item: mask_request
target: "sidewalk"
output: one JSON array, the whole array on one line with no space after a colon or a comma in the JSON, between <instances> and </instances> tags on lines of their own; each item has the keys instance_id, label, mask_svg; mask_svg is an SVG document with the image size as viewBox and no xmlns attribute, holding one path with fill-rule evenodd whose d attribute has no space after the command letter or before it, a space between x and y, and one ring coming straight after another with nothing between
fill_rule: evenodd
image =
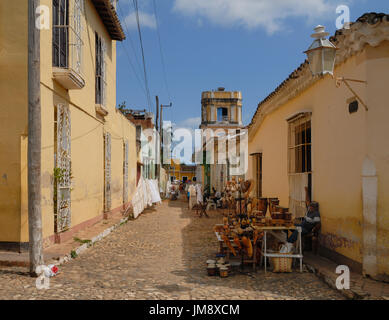
<instances>
[{"instance_id":1,"label":"sidewalk","mask_svg":"<svg viewBox=\"0 0 389 320\"><path fill-rule=\"evenodd\" d=\"M389 283L381 282L366 278L359 274L350 272L350 290L340 290L341 293L350 299L380 299L389 300ZM304 263L310 271L314 273L331 287L336 289L336 280L339 275L335 273L337 265L336 263L318 255L315 255L310 252L306 252L304 255Z\"/></svg>"},{"instance_id":2,"label":"sidewalk","mask_svg":"<svg viewBox=\"0 0 389 320\"><path fill-rule=\"evenodd\" d=\"M44 249L44 261L46 265L52 264L59 265L74 258L96 242L100 240L106 236L121 225L129 220L129 217L124 217L121 212L117 212L117 213L110 215L108 219L99 222L90 227L75 233L72 239L59 244L55 244L49 247ZM0 251L0 266L10 266L29 267L29 253L25 252L21 253L8 251Z\"/></svg>"}]
</instances>

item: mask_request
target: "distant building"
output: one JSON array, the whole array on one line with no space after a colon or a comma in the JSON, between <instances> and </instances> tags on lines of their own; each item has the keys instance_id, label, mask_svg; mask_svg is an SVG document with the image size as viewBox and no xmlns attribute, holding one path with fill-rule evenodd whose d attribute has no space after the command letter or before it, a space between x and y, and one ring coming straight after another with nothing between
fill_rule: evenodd
<instances>
[{"instance_id":1,"label":"distant building","mask_svg":"<svg viewBox=\"0 0 389 320\"><path fill-rule=\"evenodd\" d=\"M196 172L196 166L194 165L181 164L178 159L171 159L171 164L172 165L168 166L167 173L170 181L172 182L176 180L178 180L182 182L192 181L195 176Z\"/></svg>"},{"instance_id":2,"label":"distant building","mask_svg":"<svg viewBox=\"0 0 389 320\"><path fill-rule=\"evenodd\" d=\"M142 132L148 129L155 130L154 118L154 114L145 110L133 110L131 109L123 111L123 112L127 118L136 126L137 160L137 183L141 175L146 179L156 179L157 174L156 169L156 154L155 150L160 148L156 145L158 144L151 145L145 141L142 141L141 138Z\"/></svg>"},{"instance_id":3,"label":"distant building","mask_svg":"<svg viewBox=\"0 0 389 320\"><path fill-rule=\"evenodd\" d=\"M214 91L206 91L202 93L202 98L201 103L202 107L201 112L201 122L200 129L212 131L210 135L203 136L203 163L201 173L198 175L202 177L202 182L204 186L208 186L210 191L213 186L216 190L221 191L225 183L230 177L230 168L228 160L224 163L219 163L218 158L218 142L226 138L227 134L239 134L242 127L242 95L240 91L226 91L221 87ZM207 147L210 143L214 145L213 152L213 163L206 163L206 159L210 159L209 149L207 155Z\"/></svg>"}]
</instances>

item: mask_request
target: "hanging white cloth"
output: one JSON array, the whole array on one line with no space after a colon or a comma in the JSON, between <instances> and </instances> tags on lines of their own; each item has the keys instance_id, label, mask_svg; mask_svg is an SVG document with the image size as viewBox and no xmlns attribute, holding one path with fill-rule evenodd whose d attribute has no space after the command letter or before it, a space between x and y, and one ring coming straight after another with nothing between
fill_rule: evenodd
<instances>
[{"instance_id":1,"label":"hanging white cloth","mask_svg":"<svg viewBox=\"0 0 389 320\"><path fill-rule=\"evenodd\" d=\"M191 210L193 207L197 202L196 191L196 187L194 185L190 185L188 189L189 195L189 209Z\"/></svg>"},{"instance_id":2,"label":"hanging white cloth","mask_svg":"<svg viewBox=\"0 0 389 320\"><path fill-rule=\"evenodd\" d=\"M152 206L153 203L161 202L161 199L158 190L157 180L146 180L142 177L140 177L137 187L131 202L133 207L133 214L135 219L143 212L146 207Z\"/></svg>"},{"instance_id":3,"label":"hanging white cloth","mask_svg":"<svg viewBox=\"0 0 389 320\"><path fill-rule=\"evenodd\" d=\"M158 191L158 184L157 180L147 180L148 186L149 184L150 194L151 202L154 203L160 203L161 201L160 195Z\"/></svg>"},{"instance_id":4,"label":"hanging white cloth","mask_svg":"<svg viewBox=\"0 0 389 320\"><path fill-rule=\"evenodd\" d=\"M136 189L133 197L131 201L133 208L133 212L134 218L136 218L144 211L145 207L148 204L145 204L146 201L144 195L145 195L144 190L144 181L143 177L140 177L137 188Z\"/></svg>"},{"instance_id":5,"label":"hanging white cloth","mask_svg":"<svg viewBox=\"0 0 389 320\"><path fill-rule=\"evenodd\" d=\"M166 188L166 192L165 197L168 198L170 197L170 193L172 184L171 184L170 180L168 180Z\"/></svg>"},{"instance_id":6,"label":"hanging white cloth","mask_svg":"<svg viewBox=\"0 0 389 320\"><path fill-rule=\"evenodd\" d=\"M196 191L197 203L200 204L198 203L203 203L202 187L201 184L196 184L195 189L196 187Z\"/></svg>"}]
</instances>

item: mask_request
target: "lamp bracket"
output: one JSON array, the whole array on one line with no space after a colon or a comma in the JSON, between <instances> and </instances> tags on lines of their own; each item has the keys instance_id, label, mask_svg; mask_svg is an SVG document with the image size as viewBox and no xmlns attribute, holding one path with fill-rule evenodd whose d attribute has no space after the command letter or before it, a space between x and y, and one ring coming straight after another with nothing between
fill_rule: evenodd
<instances>
[{"instance_id":1,"label":"lamp bracket","mask_svg":"<svg viewBox=\"0 0 389 320\"><path fill-rule=\"evenodd\" d=\"M355 91L353 90L348 82L351 81L351 82L364 83L367 85L367 81L359 80L355 79L351 79L342 77L336 77L336 87L339 88L342 82L347 86L347 87L355 96L361 103L364 107L366 111L368 111L368 107L367 106Z\"/></svg>"}]
</instances>

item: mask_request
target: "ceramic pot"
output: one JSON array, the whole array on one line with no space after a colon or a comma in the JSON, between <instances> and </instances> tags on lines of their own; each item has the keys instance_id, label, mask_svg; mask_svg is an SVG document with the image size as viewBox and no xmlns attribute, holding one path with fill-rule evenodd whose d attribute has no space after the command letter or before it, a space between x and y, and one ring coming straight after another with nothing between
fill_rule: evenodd
<instances>
[{"instance_id":1,"label":"ceramic pot","mask_svg":"<svg viewBox=\"0 0 389 320\"><path fill-rule=\"evenodd\" d=\"M215 276L216 274L216 265L212 264L210 265L208 265L207 270L208 276Z\"/></svg>"},{"instance_id":2,"label":"ceramic pot","mask_svg":"<svg viewBox=\"0 0 389 320\"><path fill-rule=\"evenodd\" d=\"M224 278L227 277L228 277L228 267L222 266L224 267L220 267L219 271L220 277Z\"/></svg>"}]
</instances>

